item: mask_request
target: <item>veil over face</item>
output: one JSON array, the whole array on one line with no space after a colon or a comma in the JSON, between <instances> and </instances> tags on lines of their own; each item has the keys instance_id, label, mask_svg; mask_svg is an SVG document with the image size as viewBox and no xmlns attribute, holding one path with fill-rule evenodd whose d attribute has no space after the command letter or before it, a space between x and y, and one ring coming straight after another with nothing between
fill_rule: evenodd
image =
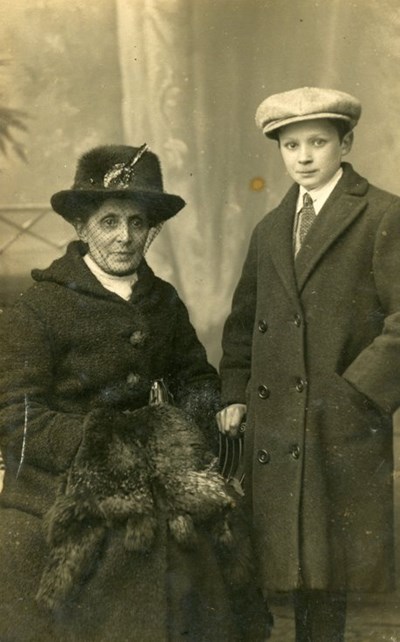
<instances>
[{"instance_id":1,"label":"veil over face","mask_svg":"<svg viewBox=\"0 0 400 642\"><path fill-rule=\"evenodd\" d=\"M131 201L112 198L104 201L94 213L90 215L86 221L77 221L75 225L79 238L88 245L89 254L99 267L107 273L120 276L134 272L142 259L149 233L148 217L144 207Z\"/></svg>"}]
</instances>

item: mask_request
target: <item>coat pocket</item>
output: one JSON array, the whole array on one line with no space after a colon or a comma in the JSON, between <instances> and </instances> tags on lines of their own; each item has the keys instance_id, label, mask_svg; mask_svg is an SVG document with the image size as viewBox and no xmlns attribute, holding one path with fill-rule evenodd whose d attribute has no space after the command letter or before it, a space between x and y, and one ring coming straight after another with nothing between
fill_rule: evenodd
<instances>
[{"instance_id":1,"label":"coat pocket","mask_svg":"<svg viewBox=\"0 0 400 642\"><path fill-rule=\"evenodd\" d=\"M331 392L331 410L336 416L338 426L342 425L344 434L350 439L353 435L358 437L370 435L387 429L391 424L391 416L384 412L380 408L353 386L343 377L335 372Z\"/></svg>"}]
</instances>

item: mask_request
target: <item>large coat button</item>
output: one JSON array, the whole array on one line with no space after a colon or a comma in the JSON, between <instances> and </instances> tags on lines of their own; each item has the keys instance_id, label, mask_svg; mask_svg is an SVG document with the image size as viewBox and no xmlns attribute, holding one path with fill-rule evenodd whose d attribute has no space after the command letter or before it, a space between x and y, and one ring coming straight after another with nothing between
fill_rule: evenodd
<instances>
[{"instance_id":1,"label":"large coat button","mask_svg":"<svg viewBox=\"0 0 400 642\"><path fill-rule=\"evenodd\" d=\"M144 334L145 333L140 330L135 330L131 335L129 339L131 344L135 346L141 345L143 343L144 339Z\"/></svg>"},{"instance_id":2,"label":"large coat button","mask_svg":"<svg viewBox=\"0 0 400 642\"><path fill-rule=\"evenodd\" d=\"M257 454L257 459L260 464L266 464L270 462L270 454L267 450L263 449L260 449Z\"/></svg>"},{"instance_id":3,"label":"large coat button","mask_svg":"<svg viewBox=\"0 0 400 642\"><path fill-rule=\"evenodd\" d=\"M270 391L268 387L264 385L260 385L258 388L258 396L262 399L267 399L270 395Z\"/></svg>"},{"instance_id":4,"label":"large coat button","mask_svg":"<svg viewBox=\"0 0 400 642\"><path fill-rule=\"evenodd\" d=\"M291 447L290 454L292 455L293 459L298 460L300 457L300 447L296 444L295 444Z\"/></svg>"},{"instance_id":5,"label":"large coat button","mask_svg":"<svg viewBox=\"0 0 400 642\"><path fill-rule=\"evenodd\" d=\"M260 333L264 333L267 331L268 327L266 320L262 319L258 321L258 329Z\"/></svg>"},{"instance_id":6,"label":"large coat button","mask_svg":"<svg viewBox=\"0 0 400 642\"><path fill-rule=\"evenodd\" d=\"M134 373L129 373L127 377L127 383L128 387L132 388L138 384L140 380L140 376L138 374Z\"/></svg>"}]
</instances>

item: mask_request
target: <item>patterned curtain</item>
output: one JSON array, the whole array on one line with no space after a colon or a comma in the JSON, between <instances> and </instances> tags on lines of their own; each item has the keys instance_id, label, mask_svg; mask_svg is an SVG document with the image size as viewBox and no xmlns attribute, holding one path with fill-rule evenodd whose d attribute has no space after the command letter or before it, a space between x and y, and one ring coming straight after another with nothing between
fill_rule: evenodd
<instances>
[{"instance_id":1,"label":"patterned curtain","mask_svg":"<svg viewBox=\"0 0 400 642\"><path fill-rule=\"evenodd\" d=\"M194 324L208 347L211 358L216 359L222 321L229 309L230 296L236 280L249 229L254 224L255 216L248 212L246 224L242 225L250 172L248 168L241 172L240 162L248 162L241 150L242 105L247 76L238 73L241 50L221 48L220 22L215 23L216 11L210 2L179 0L135 0L118 0L120 56L123 88L123 120L127 142L134 144L148 143L161 159L166 189L180 194L187 202L187 207L173 220L167 223L149 253L149 260L157 273L174 283L191 310ZM265 208L265 200L261 198L261 210Z\"/></svg>"},{"instance_id":2,"label":"patterned curtain","mask_svg":"<svg viewBox=\"0 0 400 642\"><path fill-rule=\"evenodd\" d=\"M193 321L213 361L218 362L223 321L229 309L232 291L239 275L251 230L264 213L279 201L289 184L274 143L264 140L254 124L254 114L258 103L270 93L304 85L334 86L355 94L361 99L366 115L357 129L355 150L350 160L374 182L393 191L400 191L397 168L400 144L387 134L384 116L392 123L392 131L399 130L400 113L393 98L400 92L389 77L396 78L399 53L397 0L364 0L362 7L344 0L316 3L312 0L116 0L119 53L122 81L122 113L126 142L137 145L146 142L161 157L166 189L179 194L187 200L187 207L173 220L167 223L149 253L149 261L158 273L174 283L189 307ZM379 92L371 92L372 85L381 87ZM376 153L385 163L376 163ZM382 145L372 156L378 142Z\"/></svg>"},{"instance_id":3,"label":"patterned curtain","mask_svg":"<svg viewBox=\"0 0 400 642\"><path fill-rule=\"evenodd\" d=\"M254 125L255 108L268 94L303 85L333 86L355 94L362 100L364 114L356 130L355 144L349 160L375 184L399 193L400 144L397 134L400 129L398 70L400 61L400 13L397 0L326 0L320 3L313 0L100 0L94 3L19 0L0 10L0 42L13 64L0 67L0 98L11 106L25 107L29 114L28 134L21 137L27 148L28 165L11 156L0 158L0 305L8 305L29 283L30 268L43 267L62 253L74 230L48 209L50 194L71 184L78 155L98 144L147 142L162 160L166 189L184 196L188 206L164 227L148 254L155 271L175 284L188 305L194 322L214 364L219 360L222 327L245 254L251 230L264 213L278 202L289 185L275 143L264 139Z\"/></svg>"}]
</instances>

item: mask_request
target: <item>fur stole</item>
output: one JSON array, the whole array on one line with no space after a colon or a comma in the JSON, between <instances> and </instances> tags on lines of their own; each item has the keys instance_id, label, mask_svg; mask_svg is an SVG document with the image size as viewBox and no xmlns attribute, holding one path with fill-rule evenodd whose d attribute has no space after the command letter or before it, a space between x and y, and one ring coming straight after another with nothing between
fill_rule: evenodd
<instances>
[{"instance_id":1,"label":"fur stole","mask_svg":"<svg viewBox=\"0 0 400 642\"><path fill-rule=\"evenodd\" d=\"M55 501L45 518L45 526L50 552L37 595L37 601L46 608L55 609L77 592L84 581L93 571L105 544L108 529L124 528L124 547L133 554L145 552L151 549L160 517L166 518L171 535L182 546L195 546L197 525L213 531L217 548L223 557L232 553L235 542L227 515L235 505L236 495L216 469L214 459L203 434L194 421L179 409L168 404L146 406L130 413L124 413L103 409L94 410L87 415L84 422L82 442L68 472L62 481ZM234 571L229 582L252 577L250 544L241 544L243 562L231 564Z\"/></svg>"}]
</instances>

